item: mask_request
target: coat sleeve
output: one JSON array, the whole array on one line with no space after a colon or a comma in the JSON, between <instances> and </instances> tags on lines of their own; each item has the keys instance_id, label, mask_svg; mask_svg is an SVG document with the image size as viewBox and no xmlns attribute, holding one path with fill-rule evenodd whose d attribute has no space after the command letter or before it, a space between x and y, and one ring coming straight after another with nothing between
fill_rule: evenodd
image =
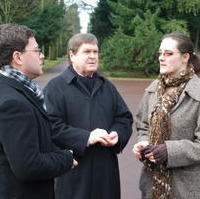
<instances>
[{"instance_id":1,"label":"coat sleeve","mask_svg":"<svg viewBox=\"0 0 200 199\"><path fill-rule=\"evenodd\" d=\"M34 110L30 106L23 102L17 100L11 99L13 100L6 100L3 102L1 102L0 109L0 142L2 145L3 151L15 176L16 176L18 180L25 181L44 180L51 179L62 174L71 168L73 159L72 155L69 151L61 150L54 151L50 152L41 152L40 148L44 146L39 146L40 138L40 130L38 126L38 119L34 113Z\"/></svg>"},{"instance_id":2,"label":"coat sleeve","mask_svg":"<svg viewBox=\"0 0 200 199\"><path fill-rule=\"evenodd\" d=\"M189 139L185 138L178 140L169 140L165 141L167 147L168 155L168 165L167 165L169 168L182 167L194 165L199 165L200 159L200 107L195 114L196 116L197 114L196 126L193 133L193 139ZM181 133L182 129L180 129L180 131ZM190 113L187 115L190 116ZM184 118L183 121L184 123Z\"/></svg>"},{"instance_id":3,"label":"coat sleeve","mask_svg":"<svg viewBox=\"0 0 200 199\"><path fill-rule=\"evenodd\" d=\"M136 128L136 133L134 141L136 143L142 141L148 141L149 139L149 125L148 120L149 104L148 106L149 100L149 96L148 92L145 92L144 96L143 96L136 114L136 120L135 124Z\"/></svg>"},{"instance_id":4,"label":"coat sleeve","mask_svg":"<svg viewBox=\"0 0 200 199\"><path fill-rule=\"evenodd\" d=\"M114 102L115 107L113 108L115 109L114 114L113 123L110 130L108 131L115 131L117 132L119 137L119 141L117 145L112 148L118 153L123 150L123 149L126 145L132 133L132 129L133 119L132 115L129 109L123 99L120 95L116 88L113 86Z\"/></svg>"},{"instance_id":5,"label":"coat sleeve","mask_svg":"<svg viewBox=\"0 0 200 199\"><path fill-rule=\"evenodd\" d=\"M60 84L54 84L53 82L49 82L47 86L45 87L44 91L45 99L45 103L47 110L49 116L52 122L53 126L53 133L52 138L55 144L61 148L65 148L73 150L76 154L81 156L85 153L84 152L87 147L88 140L90 135L90 132L84 129L75 127L70 125L65 122L63 118L64 118L63 104L65 100L62 100L62 94L60 90L55 86ZM56 93L55 95L55 91L56 89Z\"/></svg>"}]
</instances>

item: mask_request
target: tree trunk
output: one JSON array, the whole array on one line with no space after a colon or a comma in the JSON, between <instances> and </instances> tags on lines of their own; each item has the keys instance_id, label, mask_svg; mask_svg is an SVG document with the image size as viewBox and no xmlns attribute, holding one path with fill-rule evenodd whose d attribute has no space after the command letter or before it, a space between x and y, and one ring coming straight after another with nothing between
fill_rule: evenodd
<instances>
[{"instance_id":1,"label":"tree trunk","mask_svg":"<svg viewBox=\"0 0 200 199\"><path fill-rule=\"evenodd\" d=\"M200 33L200 29L197 29L195 43L195 50L198 50L199 39Z\"/></svg>"}]
</instances>

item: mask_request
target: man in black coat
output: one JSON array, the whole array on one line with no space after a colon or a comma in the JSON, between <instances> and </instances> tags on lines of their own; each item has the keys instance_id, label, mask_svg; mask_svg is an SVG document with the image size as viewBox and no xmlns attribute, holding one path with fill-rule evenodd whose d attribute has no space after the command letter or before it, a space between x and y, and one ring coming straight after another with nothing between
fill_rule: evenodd
<instances>
[{"instance_id":1,"label":"man in black coat","mask_svg":"<svg viewBox=\"0 0 200 199\"><path fill-rule=\"evenodd\" d=\"M44 56L41 52L35 39L34 31L25 26L13 24L4 24L0 26L0 115L0 199L55 199L54 188L54 177L58 176L69 170L75 162L73 160L72 153L68 151L59 149L53 145L51 138L52 133L52 129L50 121L43 107L43 95L37 84L31 80L40 75L42 71Z\"/></svg>"},{"instance_id":2,"label":"man in black coat","mask_svg":"<svg viewBox=\"0 0 200 199\"><path fill-rule=\"evenodd\" d=\"M45 89L45 101L48 112L53 122L54 132L53 138L56 144L61 147L65 147L73 150L75 159L80 163L77 167L56 180L56 199L120 199L120 188L119 171L117 153L121 152L127 143L132 133L132 124L133 120L132 115L124 101L112 83L106 79L97 72L98 66L98 42L95 36L91 34L80 34L75 35L69 40L68 49L70 64L64 73L53 79L49 82Z\"/></svg>"}]
</instances>

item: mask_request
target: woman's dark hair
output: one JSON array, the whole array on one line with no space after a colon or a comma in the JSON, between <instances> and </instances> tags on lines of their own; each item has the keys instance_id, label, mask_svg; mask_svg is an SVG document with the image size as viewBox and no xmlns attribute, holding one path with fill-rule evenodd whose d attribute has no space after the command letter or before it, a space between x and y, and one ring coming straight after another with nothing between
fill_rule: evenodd
<instances>
[{"instance_id":1,"label":"woman's dark hair","mask_svg":"<svg viewBox=\"0 0 200 199\"><path fill-rule=\"evenodd\" d=\"M35 37L35 33L34 30L31 29L26 26L22 25L14 24L4 24L0 25L0 68L5 65L7 65L11 64L12 60L13 52L16 51L22 52L25 48L28 43L30 37Z\"/></svg>"},{"instance_id":2,"label":"woman's dark hair","mask_svg":"<svg viewBox=\"0 0 200 199\"><path fill-rule=\"evenodd\" d=\"M195 73L200 73L200 57L196 51L195 53L194 45L190 38L180 33L172 33L164 35L163 39L168 38L170 38L176 41L177 41L178 45L177 46L178 50L182 53L189 53L190 57L188 63L188 65L192 65L194 69Z\"/></svg>"}]
</instances>

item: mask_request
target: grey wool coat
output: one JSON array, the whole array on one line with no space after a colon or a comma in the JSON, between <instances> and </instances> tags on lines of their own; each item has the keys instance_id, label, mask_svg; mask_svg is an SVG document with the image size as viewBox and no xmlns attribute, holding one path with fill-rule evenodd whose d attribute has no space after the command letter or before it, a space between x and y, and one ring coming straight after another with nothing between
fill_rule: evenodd
<instances>
[{"instance_id":1,"label":"grey wool coat","mask_svg":"<svg viewBox=\"0 0 200 199\"><path fill-rule=\"evenodd\" d=\"M171 123L171 136L169 140L165 141L167 148L168 156L168 160L167 167L170 169L172 178L172 193L170 199L200 199L200 79L195 75L187 84L183 92L180 97L178 102L173 108L170 113ZM148 128L148 119L156 101L156 92L157 80L155 80L145 91L139 110L136 115L136 125L137 131L136 142L147 140L149 139ZM151 195L152 181L150 173L147 172L145 168L143 168L140 181L140 189L142 192L142 199L151 199Z\"/></svg>"}]
</instances>

